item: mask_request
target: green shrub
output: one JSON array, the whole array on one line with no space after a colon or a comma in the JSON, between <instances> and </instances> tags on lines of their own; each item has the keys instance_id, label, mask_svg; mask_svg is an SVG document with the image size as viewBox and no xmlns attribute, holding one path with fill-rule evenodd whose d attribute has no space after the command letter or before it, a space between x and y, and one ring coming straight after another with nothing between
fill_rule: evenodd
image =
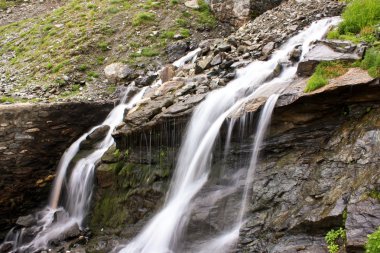
<instances>
[{"instance_id":1,"label":"green shrub","mask_svg":"<svg viewBox=\"0 0 380 253\"><path fill-rule=\"evenodd\" d=\"M368 26L372 26L376 24L380 21L380 5L378 0L355 0L350 2L344 11L342 15L343 21L339 25L339 34L347 34L351 33L356 34L360 33L362 29Z\"/></svg>"},{"instance_id":2,"label":"green shrub","mask_svg":"<svg viewBox=\"0 0 380 253\"><path fill-rule=\"evenodd\" d=\"M147 12L142 12L140 13L139 13L133 18L132 23L133 26L138 26L140 25L149 23L155 20L155 14Z\"/></svg>"},{"instance_id":3,"label":"green shrub","mask_svg":"<svg viewBox=\"0 0 380 253\"><path fill-rule=\"evenodd\" d=\"M366 252L367 253L380 253L380 226L375 232L369 235L368 236L368 240L365 246Z\"/></svg>"},{"instance_id":4,"label":"green shrub","mask_svg":"<svg viewBox=\"0 0 380 253\"><path fill-rule=\"evenodd\" d=\"M339 251L340 246L342 246L346 240L346 233L344 229L342 228L340 228L336 230L331 230L326 234L325 239L328 249L330 253L335 253Z\"/></svg>"},{"instance_id":5,"label":"green shrub","mask_svg":"<svg viewBox=\"0 0 380 253\"><path fill-rule=\"evenodd\" d=\"M374 48L369 48L371 49L368 49L362 62L361 63L360 67L366 70L368 70L368 72L371 76L376 78L380 77L380 51L379 51Z\"/></svg>"},{"instance_id":6,"label":"green shrub","mask_svg":"<svg viewBox=\"0 0 380 253\"><path fill-rule=\"evenodd\" d=\"M81 64L78 68L78 70L83 72L87 70L88 68L89 67L85 64Z\"/></svg>"}]
</instances>

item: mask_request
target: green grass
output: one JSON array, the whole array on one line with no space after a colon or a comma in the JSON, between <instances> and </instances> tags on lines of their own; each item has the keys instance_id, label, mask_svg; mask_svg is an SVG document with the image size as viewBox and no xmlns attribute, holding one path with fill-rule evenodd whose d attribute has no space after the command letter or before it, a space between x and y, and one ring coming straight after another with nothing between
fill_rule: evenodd
<instances>
[{"instance_id":1,"label":"green grass","mask_svg":"<svg viewBox=\"0 0 380 253\"><path fill-rule=\"evenodd\" d=\"M141 55L147 57L153 57L159 55L159 51L153 48L143 48L141 52Z\"/></svg>"},{"instance_id":2,"label":"green grass","mask_svg":"<svg viewBox=\"0 0 380 253\"><path fill-rule=\"evenodd\" d=\"M371 49L368 49L362 62L361 63L360 67L363 69L368 70L368 72L371 76L375 78L379 78L380 76L380 52L378 49L374 48L369 48Z\"/></svg>"},{"instance_id":3,"label":"green grass","mask_svg":"<svg viewBox=\"0 0 380 253\"><path fill-rule=\"evenodd\" d=\"M380 19L380 4L378 0L352 0L348 5L342 14L343 21L339 25L338 29L340 34L350 34L348 33L356 34L360 33L363 28L373 26L379 23Z\"/></svg>"},{"instance_id":4,"label":"green grass","mask_svg":"<svg viewBox=\"0 0 380 253\"><path fill-rule=\"evenodd\" d=\"M380 253L380 226L375 232L369 235L368 236L368 240L366 244L365 245L366 253Z\"/></svg>"},{"instance_id":5,"label":"green grass","mask_svg":"<svg viewBox=\"0 0 380 253\"><path fill-rule=\"evenodd\" d=\"M133 19L132 22L133 27L134 26L140 26L140 25L152 23L155 19L155 14L147 12L141 12L137 14L136 15Z\"/></svg>"},{"instance_id":6,"label":"green grass","mask_svg":"<svg viewBox=\"0 0 380 253\"><path fill-rule=\"evenodd\" d=\"M215 27L217 22L208 4L203 0L198 0L199 9L197 10L198 14L198 23L206 28L210 29Z\"/></svg>"},{"instance_id":7,"label":"green grass","mask_svg":"<svg viewBox=\"0 0 380 253\"><path fill-rule=\"evenodd\" d=\"M346 239L346 231L342 228L341 228L334 230L334 229L329 231L326 235L325 238L329 252L330 253L337 253L342 245L343 244L345 243Z\"/></svg>"},{"instance_id":8,"label":"green grass","mask_svg":"<svg viewBox=\"0 0 380 253\"><path fill-rule=\"evenodd\" d=\"M343 75L347 70L349 66L347 63L339 62L320 62L317 67L315 71L308 81L305 90L305 92L311 92L328 84L329 79L337 77Z\"/></svg>"},{"instance_id":9,"label":"green grass","mask_svg":"<svg viewBox=\"0 0 380 253\"><path fill-rule=\"evenodd\" d=\"M363 42L372 43L376 42L375 30L375 26L379 24L380 20L380 5L379 0L352 0L345 9L342 15L342 21L337 28L329 32L327 38L330 39L334 39L349 40L355 43Z\"/></svg>"},{"instance_id":10,"label":"green grass","mask_svg":"<svg viewBox=\"0 0 380 253\"><path fill-rule=\"evenodd\" d=\"M9 97L3 96L1 97L0 98L0 103L15 103L16 100L12 97Z\"/></svg>"}]
</instances>

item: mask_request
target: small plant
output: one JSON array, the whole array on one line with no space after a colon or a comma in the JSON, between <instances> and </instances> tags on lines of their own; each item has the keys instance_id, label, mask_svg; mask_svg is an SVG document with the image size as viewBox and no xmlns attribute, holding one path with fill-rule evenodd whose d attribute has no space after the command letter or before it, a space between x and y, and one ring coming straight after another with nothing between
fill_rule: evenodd
<instances>
[{"instance_id":1,"label":"small plant","mask_svg":"<svg viewBox=\"0 0 380 253\"><path fill-rule=\"evenodd\" d=\"M110 49L109 47L109 43L104 41L98 43L98 47L99 47L101 51L106 51Z\"/></svg>"},{"instance_id":2,"label":"small plant","mask_svg":"<svg viewBox=\"0 0 380 253\"><path fill-rule=\"evenodd\" d=\"M330 253L335 253L339 251L340 246L341 246L345 243L346 239L346 233L344 229L342 228L340 228L336 230L333 229L328 232L325 237L325 241L326 241L329 252Z\"/></svg>"},{"instance_id":3,"label":"small plant","mask_svg":"<svg viewBox=\"0 0 380 253\"><path fill-rule=\"evenodd\" d=\"M380 77L380 51L379 51L374 48L369 48L371 49L368 49L362 62L361 63L360 67L363 69L368 70L368 72L372 77L376 78Z\"/></svg>"},{"instance_id":4,"label":"small plant","mask_svg":"<svg viewBox=\"0 0 380 253\"><path fill-rule=\"evenodd\" d=\"M97 78L100 76L99 73L98 73L94 71L88 71L87 74L88 77Z\"/></svg>"},{"instance_id":5,"label":"small plant","mask_svg":"<svg viewBox=\"0 0 380 253\"><path fill-rule=\"evenodd\" d=\"M115 14L119 12L119 9L116 7L111 7L107 9L107 12L111 14Z\"/></svg>"},{"instance_id":6,"label":"small plant","mask_svg":"<svg viewBox=\"0 0 380 253\"><path fill-rule=\"evenodd\" d=\"M133 26L138 26L140 25L149 23L155 20L155 14L147 12L142 12L140 13L139 13L133 18L132 23Z\"/></svg>"},{"instance_id":7,"label":"small plant","mask_svg":"<svg viewBox=\"0 0 380 253\"><path fill-rule=\"evenodd\" d=\"M166 31L160 34L162 35L159 37L166 39L173 39L175 35L175 33L176 32L172 31L168 30L170 31Z\"/></svg>"},{"instance_id":8,"label":"small plant","mask_svg":"<svg viewBox=\"0 0 380 253\"><path fill-rule=\"evenodd\" d=\"M179 4L179 0L170 0L170 4L172 5L176 5Z\"/></svg>"},{"instance_id":9,"label":"small plant","mask_svg":"<svg viewBox=\"0 0 380 253\"><path fill-rule=\"evenodd\" d=\"M366 253L380 253L380 226L375 232L369 235L368 236L368 240L366 244L365 245Z\"/></svg>"},{"instance_id":10,"label":"small plant","mask_svg":"<svg viewBox=\"0 0 380 253\"><path fill-rule=\"evenodd\" d=\"M85 64L81 64L78 68L79 71L84 72L88 69L88 66Z\"/></svg>"},{"instance_id":11,"label":"small plant","mask_svg":"<svg viewBox=\"0 0 380 253\"><path fill-rule=\"evenodd\" d=\"M80 89L80 85L79 84L75 84L71 86L71 90L74 92L78 92Z\"/></svg>"}]
</instances>

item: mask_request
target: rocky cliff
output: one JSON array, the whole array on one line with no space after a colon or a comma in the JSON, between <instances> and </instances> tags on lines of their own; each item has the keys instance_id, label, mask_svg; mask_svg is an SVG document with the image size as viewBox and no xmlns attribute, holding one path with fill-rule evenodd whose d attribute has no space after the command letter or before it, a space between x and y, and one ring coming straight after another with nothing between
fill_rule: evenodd
<instances>
[{"instance_id":1,"label":"rocky cliff","mask_svg":"<svg viewBox=\"0 0 380 253\"><path fill-rule=\"evenodd\" d=\"M310 94L302 93L307 81L303 79L294 83L280 98L274 113L271 128L263 149L254 182L253 193L249 208L248 221L241 231L238 252L327 252L327 247L323 237L332 229L343 227L347 233L346 252L362 252L367 234L372 233L380 224L380 203L378 198L379 184L378 165L380 89L379 79L371 78L365 71L358 69L351 69L344 75L334 80L325 88ZM97 194L92 215L92 228L96 236L88 246L89 250L107 251L115 245L134 236L157 208L161 205L173 167L175 154L178 149L187 119L183 116L165 120L146 128L134 129L105 156L97 171ZM246 129L242 136L241 129L233 132L230 153L223 159L222 148L215 148L212 174L218 174L221 168L236 168L236 164L249 160L254 136L254 124L263 101L255 101L243 107L246 114ZM226 212L218 209L211 209L208 214L197 208L190 222L189 229L195 234L206 231L214 234L221 231L221 223L228 221L228 214L224 213L225 218L221 220L216 214ZM225 127L215 147L223 147ZM224 205L231 205L233 201Z\"/></svg>"}]
</instances>

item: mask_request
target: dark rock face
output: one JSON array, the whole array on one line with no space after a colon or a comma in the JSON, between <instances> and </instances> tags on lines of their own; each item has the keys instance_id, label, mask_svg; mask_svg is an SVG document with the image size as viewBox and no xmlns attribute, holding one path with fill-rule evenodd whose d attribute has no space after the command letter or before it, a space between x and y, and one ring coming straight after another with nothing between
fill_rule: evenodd
<instances>
[{"instance_id":1,"label":"dark rock face","mask_svg":"<svg viewBox=\"0 0 380 253\"><path fill-rule=\"evenodd\" d=\"M0 106L0 153L1 173L0 180L1 184L0 211L1 220L0 224L2 236L16 221L17 217L31 212L34 208L45 205L55 172L55 167L64 151L70 144L91 127L101 122L112 108L114 104L88 103L57 103L55 104L25 104Z\"/></svg>"}]
</instances>

